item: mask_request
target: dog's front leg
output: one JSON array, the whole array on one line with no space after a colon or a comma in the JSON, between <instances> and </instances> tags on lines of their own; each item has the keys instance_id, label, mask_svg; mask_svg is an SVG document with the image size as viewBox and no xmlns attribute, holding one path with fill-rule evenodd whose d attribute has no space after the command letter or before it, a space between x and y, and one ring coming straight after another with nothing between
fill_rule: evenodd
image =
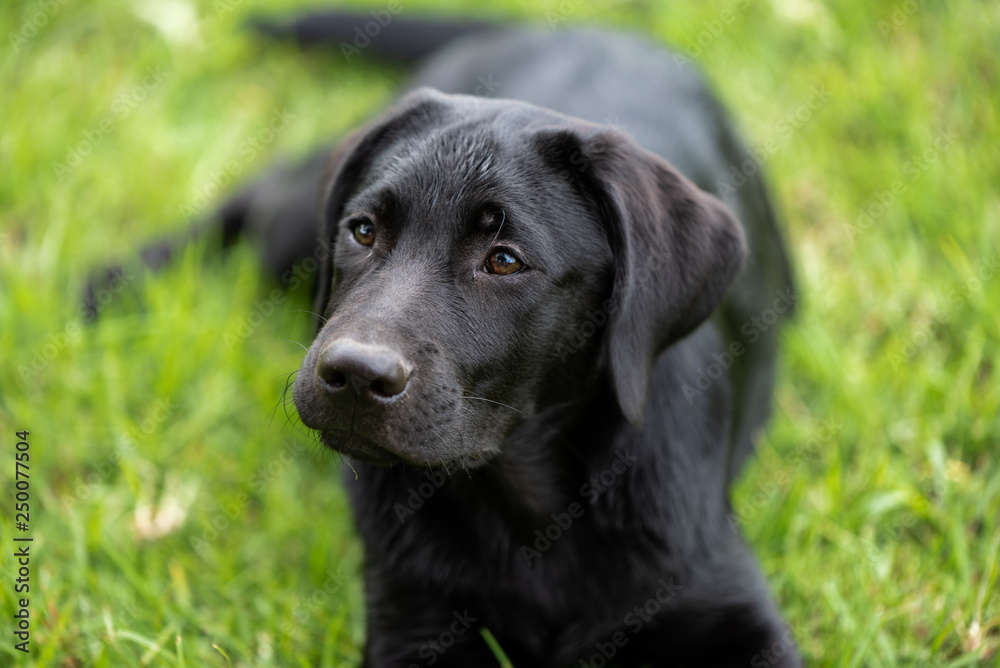
<instances>
[{"instance_id":1,"label":"dog's front leg","mask_svg":"<svg viewBox=\"0 0 1000 668\"><path fill-rule=\"evenodd\" d=\"M479 631L485 622L474 604L465 605L428 588L398 583L370 568L366 574L367 624L368 631L363 668L421 668L432 665L436 668L494 666L496 662Z\"/></svg>"}]
</instances>

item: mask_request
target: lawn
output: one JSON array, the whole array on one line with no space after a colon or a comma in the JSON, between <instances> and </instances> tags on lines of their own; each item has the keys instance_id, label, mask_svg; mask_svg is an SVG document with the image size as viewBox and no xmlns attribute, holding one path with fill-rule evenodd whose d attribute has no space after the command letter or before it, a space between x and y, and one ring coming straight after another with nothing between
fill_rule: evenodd
<instances>
[{"instance_id":1,"label":"lawn","mask_svg":"<svg viewBox=\"0 0 1000 668\"><path fill-rule=\"evenodd\" d=\"M250 12L297 2L28 0L0 6L0 478L0 617L0 666L352 666L359 660L364 635L359 546L337 478L339 462L299 429L283 393L312 335L307 288L294 289L272 310L252 250L240 246L223 261L206 262L197 247L156 278L135 274L104 300L97 323L86 324L77 303L87 271L173 230L275 160L299 155L315 142L351 129L388 101L405 73L359 58L261 45L240 29ZM810 666L1000 666L1000 157L1000 2L724 0L707 2L506 0L482 11L472 0L403 0L404 12L439 11L566 25L598 21L644 32L677 46L703 69L758 153L781 210L801 289L798 318L785 330L774 423L733 494L734 510ZM17 547L30 546L30 655L15 649ZM22 534L14 525L16 431L30 443L30 529ZM264 132L276 116L285 119L280 131Z\"/></svg>"}]
</instances>

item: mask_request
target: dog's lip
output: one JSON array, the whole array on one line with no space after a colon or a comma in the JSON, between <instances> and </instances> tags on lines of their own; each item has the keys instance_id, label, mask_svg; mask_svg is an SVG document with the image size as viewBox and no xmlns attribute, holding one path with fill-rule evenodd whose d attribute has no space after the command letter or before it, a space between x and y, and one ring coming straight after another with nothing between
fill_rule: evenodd
<instances>
[{"instance_id":1,"label":"dog's lip","mask_svg":"<svg viewBox=\"0 0 1000 668\"><path fill-rule=\"evenodd\" d=\"M490 448L463 454L446 461L419 461L401 454L365 436L354 431L338 429L328 429L321 432L321 439L325 445L351 459L368 464L387 466L403 464L421 468L434 467L443 467L447 469L460 469L469 470L488 463L500 453L498 449Z\"/></svg>"},{"instance_id":2,"label":"dog's lip","mask_svg":"<svg viewBox=\"0 0 1000 668\"><path fill-rule=\"evenodd\" d=\"M382 446L369 438L354 431L338 429L329 429L322 432L321 437L324 444L350 458L367 463L382 465L405 463L406 460L394 452Z\"/></svg>"}]
</instances>

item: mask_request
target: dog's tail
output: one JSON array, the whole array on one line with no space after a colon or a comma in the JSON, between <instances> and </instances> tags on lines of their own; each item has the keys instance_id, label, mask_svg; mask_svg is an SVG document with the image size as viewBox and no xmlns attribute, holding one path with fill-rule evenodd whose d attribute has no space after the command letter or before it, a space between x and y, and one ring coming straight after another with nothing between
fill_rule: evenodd
<instances>
[{"instance_id":1,"label":"dog's tail","mask_svg":"<svg viewBox=\"0 0 1000 668\"><path fill-rule=\"evenodd\" d=\"M361 53L389 61L410 64L416 63L458 37L494 30L498 24L474 19L455 19L401 16L399 2L391 2L385 7L365 13L336 10L316 10L283 20L270 17L253 17L248 22L248 26L260 34L273 39L295 41L302 47L331 47L339 49L349 59Z\"/></svg>"}]
</instances>

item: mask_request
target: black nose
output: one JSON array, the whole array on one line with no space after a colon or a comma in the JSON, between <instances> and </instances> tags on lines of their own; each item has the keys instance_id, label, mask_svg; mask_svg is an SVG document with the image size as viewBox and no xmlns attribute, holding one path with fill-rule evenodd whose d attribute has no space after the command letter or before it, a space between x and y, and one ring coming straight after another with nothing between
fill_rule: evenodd
<instances>
[{"instance_id":1,"label":"black nose","mask_svg":"<svg viewBox=\"0 0 1000 668\"><path fill-rule=\"evenodd\" d=\"M385 401L397 397L405 391L412 368L399 353L384 346L363 343L350 339L338 339L329 344L321 354L317 367L317 375L330 400L337 402L351 402L354 397L366 401Z\"/></svg>"}]
</instances>

